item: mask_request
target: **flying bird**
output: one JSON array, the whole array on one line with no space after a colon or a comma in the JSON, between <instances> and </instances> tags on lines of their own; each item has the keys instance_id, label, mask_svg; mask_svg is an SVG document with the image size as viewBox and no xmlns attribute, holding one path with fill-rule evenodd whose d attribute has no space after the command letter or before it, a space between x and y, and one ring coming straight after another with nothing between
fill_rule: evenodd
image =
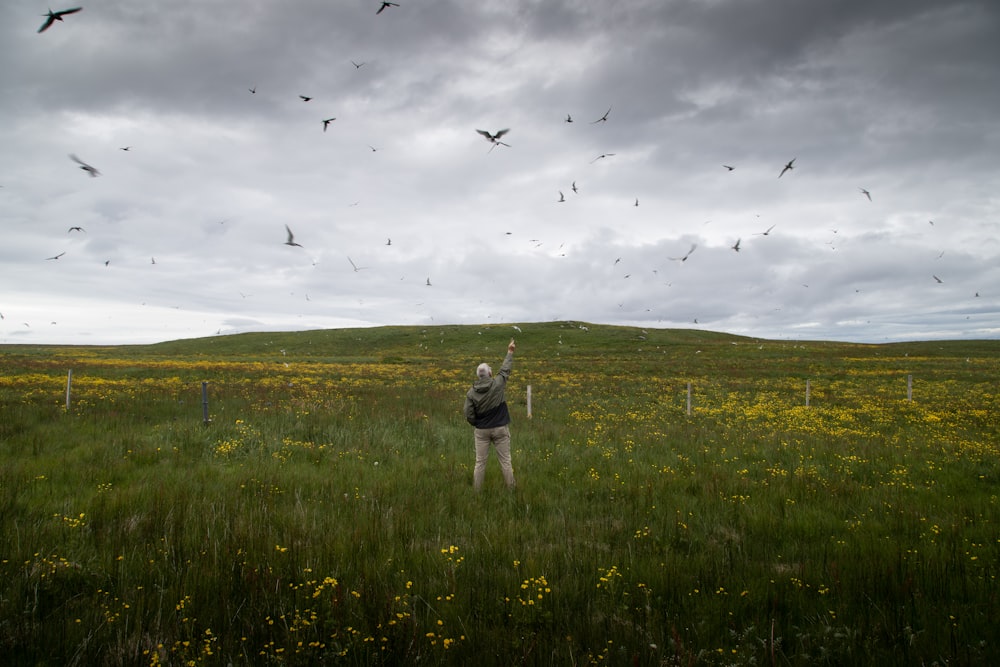
<instances>
[{"instance_id":1,"label":"flying bird","mask_svg":"<svg viewBox=\"0 0 1000 667\"><path fill-rule=\"evenodd\" d=\"M934 275L932 275L932 276L937 283L942 284L943 282L938 276Z\"/></svg>"},{"instance_id":2,"label":"flying bird","mask_svg":"<svg viewBox=\"0 0 1000 667\"><path fill-rule=\"evenodd\" d=\"M872 199L869 191L863 188L859 188L860 192L867 197L869 201L872 201Z\"/></svg>"},{"instance_id":3,"label":"flying bird","mask_svg":"<svg viewBox=\"0 0 1000 667\"><path fill-rule=\"evenodd\" d=\"M336 118L330 118L322 120L323 127L323 131L326 132L329 124L332 122L336 120Z\"/></svg>"},{"instance_id":4,"label":"flying bird","mask_svg":"<svg viewBox=\"0 0 1000 667\"><path fill-rule=\"evenodd\" d=\"M638 198L636 198L634 203L634 207L638 207L639 206L639 202Z\"/></svg>"},{"instance_id":5,"label":"flying bird","mask_svg":"<svg viewBox=\"0 0 1000 667\"><path fill-rule=\"evenodd\" d=\"M64 254L65 256L65 251L53 256L46 258L46 261L51 260L57 260L63 256Z\"/></svg>"},{"instance_id":6,"label":"flying bird","mask_svg":"<svg viewBox=\"0 0 1000 667\"><path fill-rule=\"evenodd\" d=\"M92 177L96 177L100 175L100 172L94 167L86 163L81 160L74 154L70 154L69 156L71 159L79 164L81 169L85 171Z\"/></svg>"},{"instance_id":7,"label":"flying bird","mask_svg":"<svg viewBox=\"0 0 1000 667\"><path fill-rule=\"evenodd\" d=\"M757 233L754 234L757 235L762 235L766 236L770 234L771 230L773 229L775 225L771 225L768 229L763 232Z\"/></svg>"},{"instance_id":8,"label":"flying bird","mask_svg":"<svg viewBox=\"0 0 1000 667\"><path fill-rule=\"evenodd\" d=\"M784 167L780 173L779 176L779 179L785 172L793 169L793 162L794 164L796 158L794 158L788 162Z\"/></svg>"},{"instance_id":9,"label":"flying bird","mask_svg":"<svg viewBox=\"0 0 1000 667\"><path fill-rule=\"evenodd\" d=\"M740 246L741 240L739 237L733 246L730 247L735 251L738 252L740 251Z\"/></svg>"},{"instance_id":10,"label":"flying bird","mask_svg":"<svg viewBox=\"0 0 1000 667\"><path fill-rule=\"evenodd\" d=\"M608 115L609 115L612 108L613 107L609 107L609 108L605 113L603 116L592 122L591 123L591 124L595 124L601 122L606 122L608 119Z\"/></svg>"},{"instance_id":11,"label":"flying bird","mask_svg":"<svg viewBox=\"0 0 1000 667\"><path fill-rule=\"evenodd\" d=\"M387 238L387 241L385 245L390 246L392 245L391 238Z\"/></svg>"},{"instance_id":12,"label":"flying bird","mask_svg":"<svg viewBox=\"0 0 1000 667\"><path fill-rule=\"evenodd\" d=\"M431 286L431 282L429 276L426 280L426 286Z\"/></svg>"},{"instance_id":13,"label":"flying bird","mask_svg":"<svg viewBox=\"0 0 1000 667\"><path fill-rule=\"evenodd\" d=\"M358 272L364 269L369 268L367 267L358 267L348 255L348 259L353 268L354 272Z\"/></svg>"},{"instance_id":14,"label":"flying bird","mask_svg":"<svg viewBox=\"0 0 1000 667\"><path fill-rule=\"evenodd\" d=\"M63 21L63 16L76 13L82 10L82 6L75 8L53 12L50 8L47 15L42 16L46 16L46 20L37 32L41 33L45 31L53 25L54 21Z\"/></svg>"},{"instance_id":15,"label":"flying bird","mask_svg":"<svg viewBox=\"0 0 1000 667\"><path fill-rule=\"evenodd\" d=\"M299 95L300 99L301 99L305 102L311 101L312 99L312 97L301 95Z\"/></svg>"},{"instance_id":16,"label":"flying bird","mask_svg":"<svg viewBox=\"0 0 1000 667\"><path fill-rule=\"evenodd\" d=\"M294 241L294 236L291 230L287 224L285 226L287 234L287 240L283 243L286 245L293 246L302 247L301 244Z\"/></svg>"},{"instance_id":17,"label":"flying bird","mask_svg":"<svg viewBox=\"0 0 1000 667\"><path fill-rule=\"evenodd\" d=\"M131 150L131 146L127 146L123 147L120 147L120 150L127 152Z\"/></svg>"},{"instance_id":18,"label":"flying bird","mask_svg":"<svg viewBox=\"0 0 1000 667\"><path fill-rule=\"evenodd\" d=\"M727 165L722 165L723 167L729 171L733 171L735 168L735 167Z\"/></svg>"},{"instance_id":19,"label":"flying bird","mask_svg":"<svg viewBox=\"0 0 1000 667\"><path fill-rule=\"evenodd\" d=\"M570 123L574 122L570 114L567 114L565 121L566 123Z\"/></svg>"},{"instance_id":20,"label":"flying bird","mask_svg":"<svg viewBox=\"0 0 1000 667\"><path fill-rule=\"evenodd\" d=\"M606 154L602 154L598 156L591 161L591 165L592 164L598 160L612 156L617 155L614 153L608 153Z\"/></svg>"},{"instance_id":21,"label":"flying bird","mask_svg":"<svg viewBox=\"0 0 1000 667\"><path fill-rule=\"evenodd\" d=\"M386 8L391 7L399 7L399 4L383 0L380 7L376 12L377 15L382 13Z\"/></svg>"},{"instance_id":22,"label":"flying bird","mask_svg":"<svg viewBox=\"0 0 1000 667\"><path fill-rule=\"evenodd\" d=\"M565 202L565 198L564 195L562 191L559 191L559 197L560 197L557 203L560 203Z\"/></svg>"},{"instance_id":23,"label":"flying bird","mask_svg":"<svg viewBox=\"0 0 1000 667\"><path fill-rule=\"evenodd\" d=\"M571 190L575 193L578 193L578 189L575 181L573 181L571 186Z\"/></svg>"},{"instance_id":24,"label":"flying bird","mask_svg":"<svg viewBox=\"0 0 1000 667\"><path fill-rule=\"evenodd\" d=\"M350 61L353 65L354 65L356 69L359 69L366 64L365 62L357 63L352 60Z\"/></svg>"},{"instance_id":25,"label":"flying bird","mask_svg":"<svg viewBox=\"0 0 1000 667\"><path fill-rule=\"evenodd\" d=\"M509 128L506 129L498 130L494 135L487 131L477 129L476 132L482 135L488 141L494 145L493 147L498 144L510 147L510 145L500 141L500 138L509 132Z\"/></svg>"},{"instance_id":26,"label":"flying bird","mask_svg":"<svg viewBox=\"0 0 1000 667\"><path fill-rule=\"evenodd\" d=\"M688 252L684 256L680 257L672 257L668 259L672 259L670 260L685 262L698 246L694 242Z\"/></svg>"},{"instance_id":27,"label":"flying bird","mask_svg":"<svg viewBox=\"0 0 1000 667\"><path fill-rule=\"evenodd\" d=\"M77 231L81 232L85 232L85 231L82 227L78 226L73 226L68 229L68 232Z\"/></svg>"},{"instance_id":28,"label":"flying bird","mask_svg":"<svg viewBox=\"0 0 1000 667\"><path fill-rule=\"evenodd\" d=\"M253 87L248 89L251 94L255 94L256 92L256 86Z\"/></svg>"}]
</instances>

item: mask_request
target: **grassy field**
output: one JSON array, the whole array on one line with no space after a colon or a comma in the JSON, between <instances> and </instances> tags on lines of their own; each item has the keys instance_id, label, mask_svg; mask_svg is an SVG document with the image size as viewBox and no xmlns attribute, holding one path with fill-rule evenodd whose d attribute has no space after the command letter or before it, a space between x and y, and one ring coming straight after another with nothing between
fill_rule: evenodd
<instances>
[{"instance_id":1,"label":"grassy field","mask_svg":"<svg viewBox=\"0 0 1000 667\"><path fill-rule=\"evenodd\" d=\"M698 331L636 329L559 322L510 326L455 326L249 334L126 347L0 347L0 652L8 665L480 664L485 665L974 665L1000 662L1000 582L1000 341L961 341L878 345L766 341ZM461 415L462 400L480 360L498 366L512 334L519 344L509 390L517 491L507 493L494 458L482 493L472 491L473 433ZM210 423L203 423L202 383L206 383Z\"/></svg>"}]
</instances>

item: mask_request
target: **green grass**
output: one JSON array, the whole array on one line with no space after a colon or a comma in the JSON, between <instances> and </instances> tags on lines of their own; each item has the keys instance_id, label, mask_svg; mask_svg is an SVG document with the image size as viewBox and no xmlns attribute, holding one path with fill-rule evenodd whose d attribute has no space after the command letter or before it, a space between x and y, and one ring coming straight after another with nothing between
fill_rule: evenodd
<instances>
[{"instance_id":1,"label":"green grass","mask_svg":"<svg viewBox=\"0 0 1000 667\"><path fill-rule=\"evenodd\" d=\"M699 331L649 330L555 322L486 327L410 327L241 335L126 347L0 347L5 374L0 380L0 646L7 664L637 664L642 665L987 664L1000 658L995 632L1000 559L998 341L959 341L872 345L764 341ZM517 492L507 494L494 459L482 494L472 491L473 437L459 410L477 362L499 363L511 333L519 343L509 390ZM208 382L211 423L202 423L201 382ZM74 370L71 408L64 410L67 370ZM525 389L533 388L532 419L527 419ZM693 414L686 414L687 383L692 385ZM913 375L913 401L906 401L906 376Z\"/></svg>"}]
</instances>

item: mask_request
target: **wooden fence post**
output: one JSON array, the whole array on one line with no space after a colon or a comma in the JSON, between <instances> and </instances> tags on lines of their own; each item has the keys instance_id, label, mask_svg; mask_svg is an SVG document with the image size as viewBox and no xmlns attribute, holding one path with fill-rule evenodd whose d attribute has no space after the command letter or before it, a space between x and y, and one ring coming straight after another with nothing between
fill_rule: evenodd
<instances>
[{"instance_id":1,"label":"wooden fence post","mask_svg":"<svg viewBox=\"0 0 1000 667\"><path fill-rule=\"evenodd\" d=\"M810 380L808 379L806 380L805 399L805 403L806 407L810 407Z\"/></svg>"},{"instance_id":2,"label":"wooden fence post","mask_svg":"<svg viewBox=\"0 0 1000 667\"><path fill-rule=\"evenodd\" d=\"M692 385L690 381L687 384L686 409L687 415L691 416L692 410Z\"/></svg>"},{"instance_id":3,"label":"wooden fence post","mask_svg":"<svg viewBox=\"0 0 1000 667\"><path fill-rule=\"evenodd\" d=\"M204 425L208 425L210 421L209 416L208 394L207 389L208 382L203 380L202 385L202 397L203 417L203 421Z\"/></svg>"},{"instance_id":4,"label":"wooden fence post","mask_svg":"<svg viewBox=\"0 0 1000 667\"><path fill-rule=\"evenodd\" d=\"M67 377L66 391L65 400L65 408L67 412L70 409L71 399L72 369L69 369Z\"/></svg>"},{"instance_id":5,"label":"wooden fence post","mask_svg":"<svg viewBox=\"0 0 1000 667\"><path fill-rule=\"evenodd\" d=\"M912 401L912 374L908 374L907 379L907 401Z\"/></svg>"},{"instance_id":6,"label":"wooden fence post","mask_svg":"<svg viewBox=\"0 0 1000 667\"><path fill-rule=\"evenodd\" d=\"M527 417L530 418L532 417L532 387L529 383L527 386L527 394L526 398L527 402Z\"/></svg>"}]
</instances>

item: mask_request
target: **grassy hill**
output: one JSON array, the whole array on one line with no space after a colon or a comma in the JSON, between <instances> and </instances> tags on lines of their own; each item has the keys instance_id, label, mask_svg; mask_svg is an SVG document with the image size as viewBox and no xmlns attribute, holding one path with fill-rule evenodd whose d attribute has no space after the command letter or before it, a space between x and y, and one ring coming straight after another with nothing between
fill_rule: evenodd
<instances>
[{"instance_id":1,"label":"grassy hill","mask_svg":"<svg viewBox=\"0 0 1000 667\"><path fill-rule=\"evenodd\" d=\"M695 330L647 329L555 322L484 326L395 327L222 336L138 346L2 346L0 350L0 645L6 664L289 664L674 665L997 664L1000 653L995 631L1000 555L1000 341L934 341L884 345L762 340ZM508 494L491 459L483 493L472 490L473 436L460 411L476 363L501 361L511 335L519 343L509 389L517 492ZM533 414L527 415L526 385L533 386ZM72 371L72 400L66 404L68 370Z\"/></svg>"}]
</instances>

